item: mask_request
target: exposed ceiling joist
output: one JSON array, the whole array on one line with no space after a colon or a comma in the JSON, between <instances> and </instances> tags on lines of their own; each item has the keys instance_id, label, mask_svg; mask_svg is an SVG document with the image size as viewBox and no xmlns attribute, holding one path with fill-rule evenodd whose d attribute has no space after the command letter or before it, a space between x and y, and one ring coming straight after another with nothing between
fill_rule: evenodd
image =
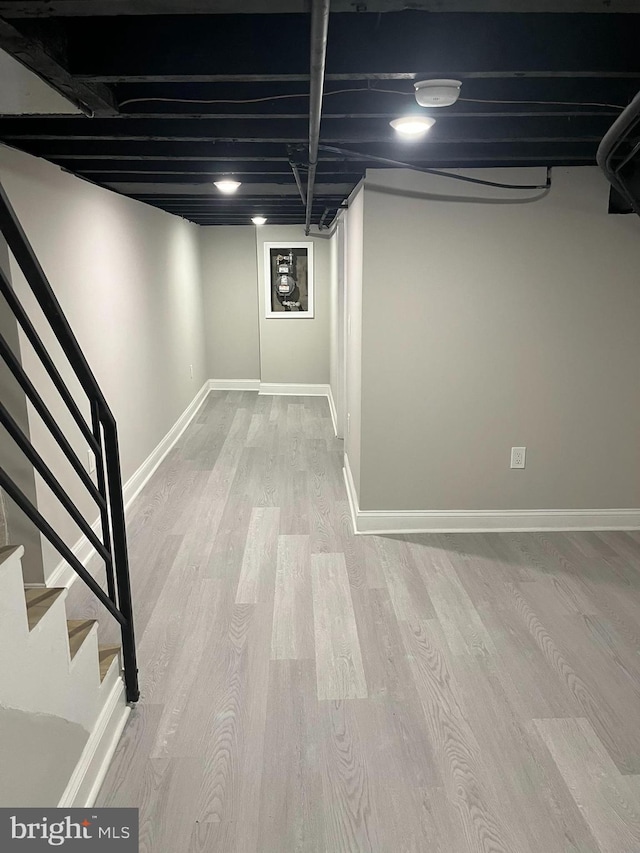
<instances>
[{"instance_id":1,"label":"exposed ceiling joist","mask_svg":"<svg viewBox=\"0 0 640 853\"><path fill-rule=\"evenodd\" d=\"M101 116L0 116L0 140L49 161L90 181L201 224L247 224L260 207L271 223L303 223L305 216L291 164L308 175L309 23L306 0L276 0L269 4L245 0L51 0L0 0L0 26L13 28L12 48L55 84L60 80ZM318 195L312 209L312 223L333 215L367 169L404 161L423 168L455 168L594 164L599 140L640 86L640 15L493 14L508 4L510 11L553 6L554 11L612 10L628 0L459 0L357 0L370 13L354 14L355 0L331 0L321 145L339 146L320 153L316 178ZM437 121L426 137L410 142L398 138L388 121L416 108L412 82L428 76L462 79L462 97L454 106L432 112ZM221 197L211 186L216 178L233 175L243 183L237 196ZM442 13L446 10L481 6L487 14Z\"/></svg>"},{"instance_id":2,"label":"exposed ceiling joist","mask_svg":"<svg viewBox=\"0 0 640 853\"><path fill-rule=\"evenodd\" d=\"M529 109L516 107L509 110L495 108L478 111L471 109L451 109L438 115L438 120L447 122L452 119L515 118L529 117L544 118L582 118L603 117L611 119L619 115L620 109L599 109L563 108L550 109L542 107ZM133 117L150 121L155 120L205 122L209 120L235 121L240 120L306 120L306 114L271 114L266 113L252 114L234 114L144 113L121 113L110 117L108 121L129 120ZM355 120L383 119L387 121L397 116L398 108L386 112L372 113L323 113L323 122ZM41 123L44 121L74 119L75 115L54 114L22 116L17 120L24 131L32 125L38 129L46 129L50 126ZM15 119L14 114L0 115L0 133L5 122ZM71 136L72 125L68 125L68 131ZM114 136L119 131L114 126Z\"/></svg>"},{"instance_id":3,"label":"exposed ceiling joist","mask_svg":"<svg viewBox=\"0 0 640 853\"><path fill-rule=\"evenodd\" d=\"M8 18L65 16L170 15L252 14L263 13L265 9L264 0L1 0L0 5L0 16ZM363 0L332 0L333 12L349 12L356 11L379 12L401 11L407 9L438 12L581 13L609 13L638 12L636 0ZM309 0L270 0L269 13L306 13L309 9Z\"/></svg>"},{"instance_id":4,"label":"exposed ceiling joist","mask_svg":"<svg viewBox=\"0 0 640 853\"><path fill-rule=\"evenodd\" d=\"M640 29L640 15L582 15L578 17L546 14L528 16L491 14L475 15L472 27L464 15L409 11L389 13L382 18L369 14L333 14L330 19L326 69L327 80L382 79L404 74L407 80L426 73L520 74L525 73L640 73L640 53L637 48ZM69 39L69 70L80 78L110 82L130 80L196 82L249 79L309 79L309 20L307 15L264 15L230 15L223 18L178 16L169 21L160 17L65 19L64 30ZM286 50L277 50L286 32Z\"/></svg>"},{"instance_id":5,"label":"exposed ceiling joist","mask_svg":"<svg viewBox=\"0 0 640 853\"><path fill-rule=\"evenodd\" d=\"M264 142L300 143L305 141L306 119L284 120L275 124L265 119L185 119L181 122L136 117L128 120L114 122L108 119L78 120L74 121L44 118L30 123L20 119L0 119L0 133L5 140L29 139L122 140L226 143L247 141ZM518 129L522 137L534 135L556 137L583 135L602 136L612 122L610 115L591 112L577 113L570 117L553 113L542 114L529 112L526 116L519 115ZM437 123L426 141L438 141L461 136L472 137L511 135L513 128L513 114L491 115L476 115L471 119L463 114L444 112L436 115ZM323 135L324 139L348 137L358 141L393 139L395 133L389 125L389 116L371 118L337 119L323 116Z\"/></svg>"},{"instance_id":6,"label":"exposed ceiling joist","mask_svg":"<svg viewBox=\"0 0 640 853\"><path fill-rule=\"evenodd\" d=\"M156 184L124 183L114 183L110 186L120 192L130 195L169 196L189 194L195 196L211 195L213 191L209 183L187 185L183 184L160 183ZM295 184L284 185L268 183L262 184L252 184L249 190L245 184L241 186L233 196L233 200L240 199L245 195L254 196L293 196L297 197L298 191ZM351 184L341 183L323 183L318 194L322 196L328 195L343 198L351 191ZM230 203L232 197L227 197L226 202Z\"/></svg>"},{"instance_id":7,"label":"exposed ceiling joist","mask_svg":"<svg viewBox=\"0 0 640 853\"><path fill-rule=\"evenodd\" d=\"M86 83L74 79L58 60L49 52L40 40L32 36L26 37L7 21L0 19L0 47L16 59L84 112L106 115L116 113L117 109L112 93L106 86L98 83Z\"/></svg>"},{"instance_id":8,"label":"exposed ceiling joist","mask_svg":"<svg viewBox=\"0 0 640 853\"><path fill-rule=\"evenodd\" d=\"M358 71L346 73L327 73L325 79L332 82L400 80L412 81L425 78L484 79L591 79L640 79L640 70L625 71L605 70L592 70L579 72L568 70L539 71L534 70L470 71L424 69L420 71L392 71L386 72ZM79 82L90 84L99 83L139 83L143 84L174 83L180 84L201 83L280 83L308 82L310 76L304 73L266 74L251 73L221 74L206 73L202 74L174 73L140 74L128 73L76 73L73 78Z\"/></svg>"}]
</instances>

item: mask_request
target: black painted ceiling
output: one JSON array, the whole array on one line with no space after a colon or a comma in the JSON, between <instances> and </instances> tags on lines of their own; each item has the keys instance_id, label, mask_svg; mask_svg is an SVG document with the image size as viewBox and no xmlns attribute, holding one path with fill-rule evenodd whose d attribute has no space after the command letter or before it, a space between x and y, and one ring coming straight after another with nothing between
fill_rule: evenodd
<instances>
[{"instance_id":1,"label":"black painted ceiling","mask_svg":"<svg viewBox=\"0 0 640 853\"><path fill-rule=\"evenodd\" d=\"M267 3L178 0L0 0L0 46L80 103L92 116L0 116L0 140L42 157L96 183L203 224L249 224L250 216L261 212L273 223L304 223L304 210L290 163L298 164L304 183L308 140L310 17L302 0ZM640 86L640 0L558 0L554 4L521 0L437 0L407 4L391 0L359 3L339 0L331 6L320 144L358 152L356 158L320 149L312 223L328 223L368 166L379 166L367 154L438 168L540 165L594 165L597 143ZM462 99L452 107L422 111L413 98L413 80L436 76L462 79ZM388 124L390 119L411 112L433 114L438 122L423 140L402 142ZM225 175L243 182L236 197L221 196L211 183ZM531 8L568 9L572 11L531 13Z\"/></svg>"}]
</instances>

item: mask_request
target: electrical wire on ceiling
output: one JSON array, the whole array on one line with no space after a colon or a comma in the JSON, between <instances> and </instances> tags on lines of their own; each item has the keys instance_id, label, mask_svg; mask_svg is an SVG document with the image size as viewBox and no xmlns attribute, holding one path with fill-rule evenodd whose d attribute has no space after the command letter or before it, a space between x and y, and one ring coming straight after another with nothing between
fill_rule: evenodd
<instances>
[{"instance_id":1,"label":"electrical wire on ceiling","mask_svg":"<svg viewBox=\"0 0 640 853\"><path fill-rule=\"evenodd\" d=\"M512 184L493 181L458 174L428 167L423 167L402 161L329 145L320 144L318 148L329 153L339 154L348 158L375 162L400 168L406 168L411 170L472 184L503 189L518 190L522 189L531 190L548 190L551 185L551 167L547 167L545 184L526 185L522 184Z\"/></svg>"},{"instance_id":2,"label":"electrical wire on ceiling","mask_svg":"<svg viewBox=\"0 0 640 853\"><path fill-rule=\"evenodd\" d=\"M576 106L593 107L599 107L615 109L622 111L626 108L621 105L597 102L552 101L532 100L505 100L465 98L461 97L457 100L472 103L505 104L524 105L528 104L541 105Z\"/></svg>"},{"instance_id":3,"label":"electrical wire on ceiling","mask_svg":"<svg viewBox=\"0 0 640 853\"><path fill-rule=\"evenodd\" d=\"M247 104L267 102L286 99L303 98L308 98L310 93L288 93L257 98L243 99L202 99L155 97L130 99L120 102L118 106L121 107L136 103L156 102L196 104ZM324 93L324 97L334 94L339 94L362 91L373 91L366 88L350 88L346 89L336 90ZM399 92L395 94L407 94ZM375 91L385 91L383 90L372 90Z\"/></svg>"},{"instance_id":4,"label":"electrical wire on ceiling","mask_svg":"<svg viewBox=\"0 0 640 853\"><path fill-rule=\"evenodd\" d=\"M149 97L128 99L119 103L120 108L131 104L156 102L171 103L214 105L221 104L253 104L287 99L308 98L309 93L288 93L257 98L241 99L206 99L159 97ZM527 105L571 106L582 107L597 107L620 110L626 109L623 105L598 102L589 102L544 100L494 99L468 98L460 97L458 101L472 103ZM379 93L415 97L415 92L373 87L355 87L333 90L324 92L324 98L334 95L362 92Z\"/></svg>"},{"instance_id":5,"label":"electrical wire on ceiling","mask_svg":"<svg viewBox=\"0 0 640 853\"><path fill-rule=\"evenodd\" d=\"M330 146L320 145L320 149L353 158L376 161L386 164L473 184L502 189L542 190L545 195L550 190L551 184L551 171L548 167L545 184L529 185L512 184L483 180L435 169L419 167L412 164ZM250 104L298 98L309 98L309 93L288 93L257 98L241 99L204 99L155 97L128 99L120 103L119 107L140 103L160 102L167 103L198 104L214 105L219 104ZM537 100L461 98L458 101L470 103L555 106L597 107L620 110L626 109L622 105L598 102L558 101L554 100L547 101ZM401 90L389 89L368 86L324 91L323 98L339 94L347 94L359 92L370 92L415 97L415 93Z\"/></svg>"}]
</instances>

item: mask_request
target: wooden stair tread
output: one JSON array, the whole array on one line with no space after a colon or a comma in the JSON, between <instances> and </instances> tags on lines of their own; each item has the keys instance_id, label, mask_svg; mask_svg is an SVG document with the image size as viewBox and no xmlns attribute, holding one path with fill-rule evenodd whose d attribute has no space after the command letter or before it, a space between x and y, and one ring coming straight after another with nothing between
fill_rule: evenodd
<instances>
[{"instance_id":1,"label":"wooden stair tread","mask_svg":"<svg viewBox=\"0 0 640 853\"><path fill-rule=\"evenodd\" d=\"M70 656L72 660L75 656L93 627L96 623L96 620L67 620L67 626L69 641Z\"/></svg>"},{"instance_id":2,"label":"wooden stair tread","mask_svg":"<svg viewBox=\"0 0 640 853\"><path fill-rule=\"evenodd\" d=\"M64 588L43 588L25 588L25 597L27 610L28 626L30 631L35 627L61 594L65 591Z\"/></svg>"},{"instance_id":3,"label":"wooden stair tread","mask_svg":"<svg viewBox=\"0 0 640 853\"><path fill-rule=\"evenodd\" d=\"M106 676L109 669L113 661L119 654L120 650L120 646L114 645L99 645L99 655L100 677L100 681L102 682Z\"/></svg>"}]
</instances>

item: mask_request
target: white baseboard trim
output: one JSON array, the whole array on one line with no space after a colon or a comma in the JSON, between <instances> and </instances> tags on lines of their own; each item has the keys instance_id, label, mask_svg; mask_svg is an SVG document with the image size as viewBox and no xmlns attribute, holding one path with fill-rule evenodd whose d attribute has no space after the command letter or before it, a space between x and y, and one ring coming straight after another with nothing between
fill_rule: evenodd
<instances>
[{"instance_id":1,"label":"white baseboard trim","mask_svg":"<svg viewBox=\"0 0 640 853\"><path fill-rule=\"evenodd\" d=\"M210 390L210 385L207 381L165 436L147 458L123 486L125 513L166 456L179 439L205 400ZM75 571L62 559L46 580L46 585L50 587L70 587L77 578ZM75 557L85 566L94 555L95 550L87 538L83 535L71 549ZM96 535L100 536L100 520L98 517L91 526Z\"/></svg>"},{"instance_id":2,"label":"white baseboard trim","mask_svg":"<svg viewBox=\"0 0 640 853\"><path fill-rule=\"evenodd\" d=\"M202 387L169 431L147 458L125 484L123 488L124 503L126 511L172 448L177 442L205 400L209 392L209 385L206 381Z\"/></svg>"},{"instance_id":3,"label":"white baseboard trim","mask_svg":"<svg viewBox=\"0 0 640 853\"><path fill-rule=\"evenodd\" d=\"M429 532L438 533L466 532L470 533L485 532L601 531L630 530L640 530L640 509L559 509L537 510L469 510L419 511L394 511L360 510L354 482L347 455L345 453L344 477L354 530L356 534L388 534Z\"/></svg>"},{"instance_id":4,"label":"white baseboard trim","mask_svg":"<svg viewBox=\"0 0 640 853\"><path fill-rule=\"evenodd\" d=\"M254 391L259 391L261 383L259 379L235 379L210 379L208 383L209 390L231 390Z\"/></svg>"},{"instance_id":5,"label":"white baseboard trim","mask_svg":"<svg viewBox=\"0 0 640 853\"><path fill-rule=\"evenodd\" d=\"M131 710L125 700L125 689L122 678L118 678L92 731L69 782L59 802L57 807L89 807L94 804Z\"/></svg>"},{"instance_id":6,"label":"white baseboard trim","mask_svg":"<svg viewBox=\"0 0 640 853\"><path fill-rule=\"evenodd\" d=\"M260 395L275 395L298 396L323 396L328 397L330 388L328 384L308 384L286 383L260 383L260 387L259 391Z\"/></svg>"},{"instance_id":7,"label":"white baseboard trim","mask_svg":"<svg viewBox=\"0 0 640 853\"><path fill-rule=\"evenodd\" d=\"M328 389L328 399L330 411L334 432L337 438L338 435L337 418L337 413L334 399L331 387L329 384Z\"/></svg>"},{"instance_id":8,"label":"white baseboard trim","mask_svg":"<svg viewBox=\"0 0 640 853\"><path fill-rule=\"evenodd\" d=\"M262 383L258 380L229 380L209 379L203 386L170 430L123 487L125 511L127 511L132 503L171 449L176 443L212 390L244 390L257 391L265 395L330 396L330 386L322 384L282 384ZM78 576L65 560L61 560L46 579L46 586L70 588ZM71 549L75 557L86 567L96 551L87 538L83 535ZM98 517L91 526L96 535L100 536L100 520Z\"/></svg>"}]
</instances>

